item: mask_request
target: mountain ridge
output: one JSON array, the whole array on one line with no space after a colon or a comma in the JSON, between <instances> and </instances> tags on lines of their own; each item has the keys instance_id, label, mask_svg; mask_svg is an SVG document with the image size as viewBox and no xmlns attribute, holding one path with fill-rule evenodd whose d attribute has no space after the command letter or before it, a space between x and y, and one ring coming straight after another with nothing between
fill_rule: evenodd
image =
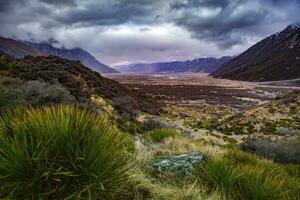
<instances>
[{"instance_id":1,"label":"mountain ridge","mask_svg":"<svg viewBox=\"0 0 300 200\"><path fill-rule=\"evenodd\" d=\"M84 65L93 70L104 73L114 73L118 72L117 70L113 69L106 65L100 62L95 58L88 52L78 47L72 49L58 48L54 47L50 44L46 42L40 43L25 42L26 44L30 46L38 49L51 55L56 56L70 60L77 60L81 61Z\"/></svg>"},{"instance_id":2,"label":"mountain ridge","mask_svg":"<svg viewBox=\"0 0 300 200\"><path fill-rule=\"evenodd\" d=\"M122 72L143 73L171 73L192 72L203 72L210 73L214 71L224 63L227 62L233 58L229 56L223 56L225 57L217 58L210 57L202 58L196 58L192 60L180 61L159 62L149 63L136 63L117 67L118 70Z\"/></svg>"},{"instance_id":3,"label":"mountain ridge","mask_svg":"<svg viewBox=\"0 0 300 200\"><path fill-rule=\"evenodd\" d=\"M50 44L45 42L39 44L26 41L21 41L10 38L0 36L0 51L4 52L10 56L18 59L23 58L28 55L35 56L45 56L52 55L74 61L77 60L81 61L85 66L91 69L101 73L115 73L119 71L113 69L106 65L100 62L95 58L88 52L80 48L68 49L62 49L54 47Z\"/></svg>"},{"instance_id":4,"label":"mountain ridge","mask_svg":"<svg viewBox=\"0 0 300 200\"><path fill-rule=\"evenodd\" d=\"M291 24L281 31L271 35L260 41L235 58L228 62L223 64L220 68L211 74L213 77L249 81L273 81L300 78L300 29L299 25Z\"/></svg>"}]
</instances>

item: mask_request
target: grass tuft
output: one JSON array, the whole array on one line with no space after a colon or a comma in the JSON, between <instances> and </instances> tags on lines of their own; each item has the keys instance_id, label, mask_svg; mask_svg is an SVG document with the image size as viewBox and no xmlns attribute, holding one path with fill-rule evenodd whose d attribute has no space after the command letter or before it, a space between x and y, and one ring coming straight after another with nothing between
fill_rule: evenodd
<instances>
[{"instance_id":1,"label":"grass tuft","mask_svg":"<svg viewBox=\"0 0 300 200\"><path fill-rule=\"evenodd\" d=\"M31 109L25 110L19 107L17 110L3 113L0 117L0 193L6 198L29 199L113 199L116 195L120 196L125 192L123 188L126 184L128 180L129 174L130 161L125 150L126 142L125 136L107 127L105 121L97 115L85 109L78 108L75 106L59 106L55 107L45 107L37 109Z\"/></svg>"},{"instance_id":2,"label":"grass tuft","mask_svg":"<svg viewBox=\"0 0 300 200\"><path fill-rule=\"evenodd\" d=\"M255 165L257 166L249 165L245 165L239 170L242 175L242 179L239 183L239 190L244 199L248 199L263 200L268 199L277 200L284 199L282 189L283 189L284 177L281 173L281 168L272 166L273 167L268 167L265 165Z\"/></svg>"},{"instance_id":3,"label":"grass tuft","mask_svg":"<svg viewBox=\"0 0 300 200\"><path fill-rule=\"evenodd\" d=\"M165 140L165 139L170 137L174 137L179 134L175 131L176 130L166 128L163 128L159 129L155 129L146 133L146 136L145 136L147 140L154 142L161 142Z\"/></svg>"},{"instance_id":4,"label":"grass tuft","mask_svg":"<svg viewBox=\"0 0 300 200\"><path fill-rule=\"evenodd\" d=\"M225 198L233 196L236 192L235 191L237 183L239 180L240 176L239 174L232 165L228 161L224 160L207 160L206 162L199 166L198 175L200 179L200 180L208 189L210 193L217 191Z\"/></svg>"}]
</instances>

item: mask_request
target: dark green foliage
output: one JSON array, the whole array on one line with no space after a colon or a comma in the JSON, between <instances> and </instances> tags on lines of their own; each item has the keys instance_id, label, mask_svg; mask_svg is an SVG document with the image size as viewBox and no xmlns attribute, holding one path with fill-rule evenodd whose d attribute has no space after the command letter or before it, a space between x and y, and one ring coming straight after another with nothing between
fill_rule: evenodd
<instances>
[{"instance_id":1,"label":"dark green foliage","mask_svg":"<svg viewBox=\"0 0 300 200\"><path fill-rule=\"evenodd\" d=\"M266 134L276 134L276 130L277 126L275 123L271 122L265 122L264 126L265 124L265 126L263 130Z\"/></svg>"},{"instance_id":2,"label":"dark green foliage","mask_svg":"<svg viewBox=\"0 0 300 200\"><path fill-rule=\"evenodd\" d=\"M127 183L129 176L130 160L125 150L127 145L127 140L125 135L114 131L105 125L106 123L97 114L71 106L58 107L23 110L18 109L1 114L0 121L0 193L4 198L17 199L120 199L126 195L124 189Z\"/></svg>"},{"instance_id":3,"label":"dark green foliage","mask_svg":"<svg viewBox=\"0 0 300 200\"><path fill-rule=\"evenodd\" d=\"M8 70L14 63L13 59L12 59L4 54L3 55L0 51L0 70Z\"/></svg>"},{"instance_id":4,"label":"dark green foliage","mask_svg":"<svg viewBox=\"0 0 300 200\"><path fill-rule=\"evenodd\" d=\"M292 177L296 177L300 182L300 165L298 164L287 164L283 165L284 170Z\"/></svg>"},{"instance_id":5,"label":"dark green foliage","mask_svg":"<svg viewBox=\"0 0 300 200\"><path fill-rule=\"evenodd\" d=\"M166 128L163 128L159 129L155 129L146 133L145 134L145 138L150 141L155 142L161 142L167 138L170 137L174 137L179 134L175 131L176 130Z\"/></svg>"},{"instance_id":6,"label":"dark green foliage","mask_svg":"<svg viewBox=\"0 0 300 200\"><path fill-rule=\"evenodd\" d=\"M128 133L132 135L134 135L142 133L142 130L139 123L136 121L129 121L125 120L122 118L118 118L116 121L117 128L120 130L122 131L120 132Z\"/></svg>"}]
</instances>

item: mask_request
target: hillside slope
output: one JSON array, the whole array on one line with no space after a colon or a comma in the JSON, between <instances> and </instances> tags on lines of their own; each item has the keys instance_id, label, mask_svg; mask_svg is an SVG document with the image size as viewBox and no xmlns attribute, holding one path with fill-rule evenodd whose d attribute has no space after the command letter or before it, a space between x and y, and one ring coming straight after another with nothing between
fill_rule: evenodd
<instances>
[{"instance_id":1,"label":"hillside slope","mask_svg":"<svg viewBox=\"0 0 300 200\"><path fill-rule=\"evenodd\" d=\"M142 63L132 64L125 66L120 66L118 69L122 72L143 73L168 73L189 72L201 72L210 73L214 71L220 67L223 63L227 62L232 59L232 57L226 56L227 57L215 58L197 58L192 60L182 61L161 62L155 63Z\"/></svg>"},{"instance_id":2,"label":"hillside slope","mask_svg":"<svg viewBox=\"0 0 300 200\"><path fill-rule=\"evenodd\" d=\"M14 64L8 69L8 76L28 81L29 80L41 80L47 82L53 82L58 81L63 86L81 103L88 103L95 95L111 101L116 108L123 112L134 112L139 110L151 113L156 113L160 106L151 98L142 93L135 91L124 86L115 81L103 77L97 72L91 70L83 65L78 61L72 61L54 56L37 56L39 57L26 56L24 59L16 60Z\"/></svg>"},{"instance_id":3,"label":"hillside slope","mask_svg":"<svg viewBox=\"0 0 300 200\"><path fill-rule=\"evenodd\" d=\"M215 77L227 78L231 79L251 81L268 81L292 79L299 78L300 76L300 27L296 25L290 25L282 31L266 38L251 47L243 53L230 61L222 65L219 69L211 74Z\"/></svg>"}]
</instances>

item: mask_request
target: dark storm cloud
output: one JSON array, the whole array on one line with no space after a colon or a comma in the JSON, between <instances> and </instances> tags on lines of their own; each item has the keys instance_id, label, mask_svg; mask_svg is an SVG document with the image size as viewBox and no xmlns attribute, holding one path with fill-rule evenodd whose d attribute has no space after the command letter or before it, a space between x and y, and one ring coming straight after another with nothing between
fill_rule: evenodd
<instances>
[{"instance_id":1,"label":"dark storm cloud","mask_svg":"<svg viewBox=\"0 0 300 200\"><path fill-rule=\"evenodd\" d=\"M176 24L185 28L191 32L193 37L203 40L213 41L218 44L222 48L229 48L234 45L243 43L244 36L260 34L260 31L255 34L250 30L255 26L261 26L282 21L291 22L299 20L299 16L298 11L300 8L298 0L292 0L288 1L284 0L266 0L262 1L256 0L189 0L185 1L179 1L171 2L169 9L180 13L174 20Z\"/></svg>"},{"instance_id":2,"label":"dark storm cloud","mask_svg":"<svg viewBox=\"0 0 300 200\"><path fill-rule=\"evenodd\" d=\"M42 0L40 1L50 5L61 6L74 6L76 5L75 0Z\"/></svg>"},{"instance_id":3,"label":"dark storm cloud","mask_svg":"<svg viewBox=\"0 0 300 200\"><path fill-rule=\"evenodd\" d=\"M290 23L300 21L300 0L154 0L32 0L0 0L0 35L26 40L47 41L51 38L58 41L66 47L80 46L99 55L100 59L105 58L111 63L115 59L120 62L124 60L133 61L140 57L151 60L157 55L162 60L164 58L169 59L181 54L183 57L191 54L195 55L222 56L225 51L234 54L238 53L264 37L282 29ZM210 49L213 54L205 54L205 49Z\"/></svg>"},{"instance_id":4,"label":"dark storm cloud","mask_svg":"<svg viewBox=\"0 0 300 200\"><path fill-rule=\"evenodd\" d=\"M298 11L300 8L298 0L238 0L163 0L159 1L145 0L113 0L105 1L89 0L85 1L77 0L31 0L27 1L21 0L0 0L0 11L5 13L13 19L14 25L18 25L18 19L21 25L25 21L31 21L50 28L52 27L89 26L109 26L125 24L149 25L163 23L172 23L184 28L191 33L192 37L202 40L212 41L224 48L229 48L233 45L243 43L244 36L255 36L255 33L247 31L256 26L260 26L276 22L280 22L284 23L299 20ZM60 12L56 12L57 7L63 10ZM264 30L257 30L259 35ZM50 5L58 7L45 6L44 4ZM6 19L2 23L11 21ZM26 8L20 8L21 5Z\"/></svg>"},{"instance_id":5,"label":"dark storm cloud","mask_svg":"<svg viewBox=\"0 0 300 200\"><path fill-rule=\"evenodd\" d=\"M24 5L25 0L0 0L0 12L3 12L11 10L16 6L20 5Z\"/></svg>"},{"instance_id":6,"label":"dark storm cloud","mask_svg":"<svg viewBox=\"0 0 300 200\"><path fill-rule=\"evenodd\" d=\"M98 25L114 25L126 23L134 23L139 24L144 23L153 23L156 18L155 11L160 3L161 2L156 1L142 0L129 0L127 1L123 0L115 1L113 0L102 3L99 3L99 1L92 2L82 7L75 9L71 9L55 17L57 21L67 24Z\"/></svg>"}]
</instances>

